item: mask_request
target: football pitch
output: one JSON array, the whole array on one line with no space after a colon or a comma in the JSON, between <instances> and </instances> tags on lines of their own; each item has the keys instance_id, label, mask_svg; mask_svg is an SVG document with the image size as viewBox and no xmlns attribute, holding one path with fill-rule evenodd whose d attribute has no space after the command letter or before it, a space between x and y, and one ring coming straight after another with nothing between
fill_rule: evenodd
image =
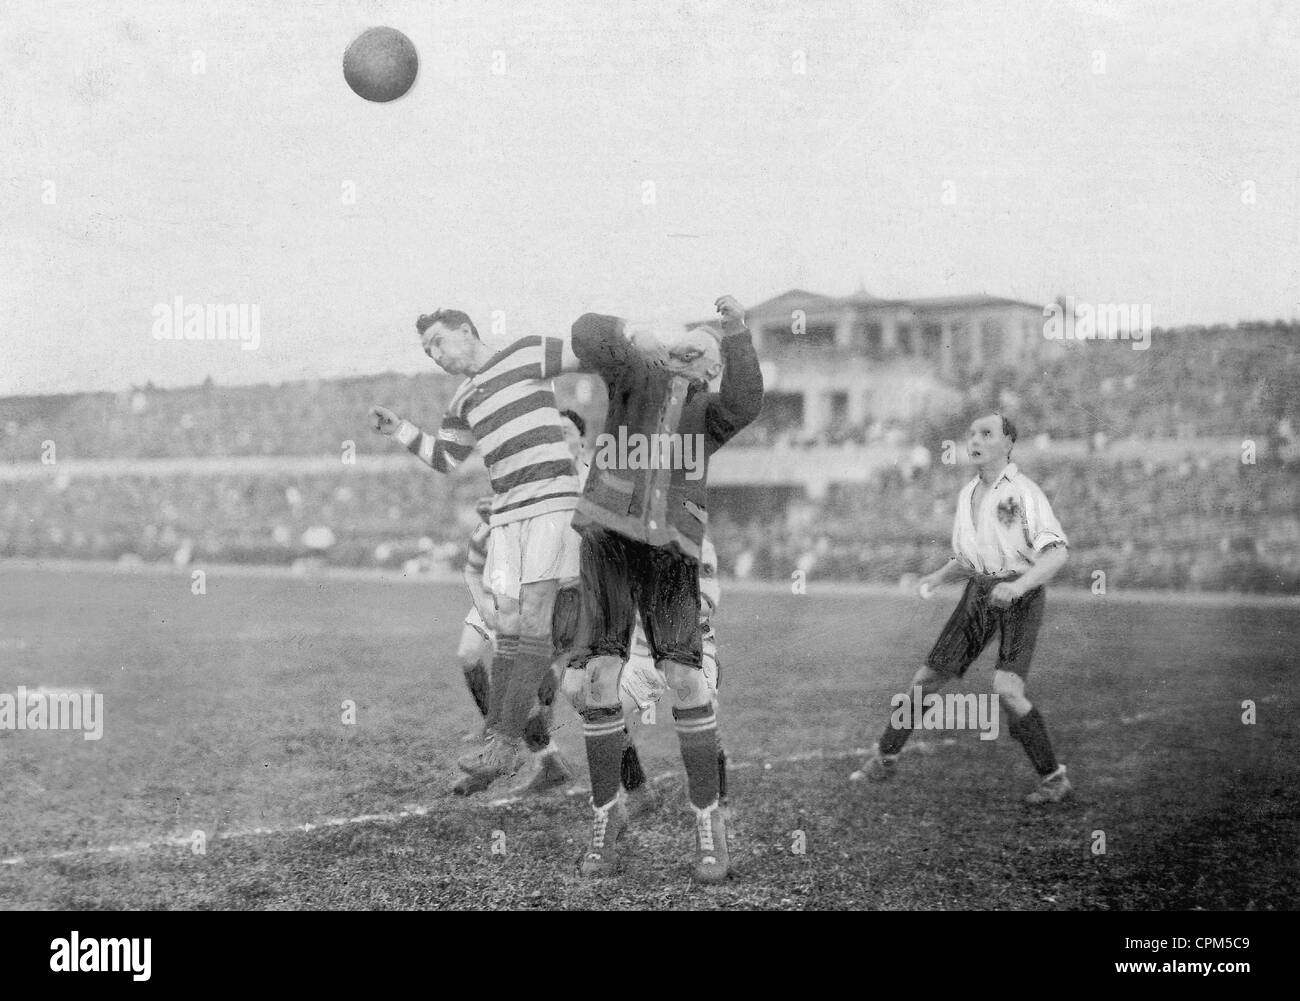
<instances>
[{"instance_id":1,"label":"football pitch","mask_svg":"<svg viewBox=\"0 0 1300 1001\"><path fill-rule=\"evenodd\" d=\"M620 878L592 883L575 876L590 814L581 791L497 806L498 790L466 800L449 795L462 736L479 722L453 656L468 598L458 584L206 572L206 594L192 595L190 574L0 567L0 695L41 688L103 694L103 738L86 741L79 732L0 729L0 906L24 908L349 909L426 908L1295 909L1300 828L1297 656L1300 622L1296 607L1132 602L1052 595L1029 684L1077 790L1073 800L1044 811L1021 804L1035 778L1020 747L1005 733L993 742L970 730L918 732L900 763L898 780L882 786L847 781L938 632L959 592L950 586L929 602L898 596L726 588L716 620L722 668L719 726L731 760L733 880L715 889L691 884L692 824L681 793L676 738L667 706L634 732L666 805L632 824ZM557 713L557 741L585 783L579 722L566 706ZM993 654L987 652L956 690L989 692Z\"/></svg>"}]
</instances>

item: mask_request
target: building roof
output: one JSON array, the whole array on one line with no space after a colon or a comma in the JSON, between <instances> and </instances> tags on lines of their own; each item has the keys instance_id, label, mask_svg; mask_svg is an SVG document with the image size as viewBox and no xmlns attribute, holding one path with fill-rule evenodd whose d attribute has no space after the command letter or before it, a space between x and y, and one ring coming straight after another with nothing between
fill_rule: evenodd
<instances>
[{"instance_id":1,"label":"building roof","mask_svg":"<svg viewBox=\"0 0 1300 1001\"><path fill-rule=\"evenodd\" d=\"M794 307L825 309L852 307L903 307L922 312L940 310L1014 305L1039 310L1043 308L1041 304L980 293L937 297L882 299L863 292L841 297L828 296L799 289L791 290L751 307L750 312L761 313Z\"/></svg>"}]
</instances>

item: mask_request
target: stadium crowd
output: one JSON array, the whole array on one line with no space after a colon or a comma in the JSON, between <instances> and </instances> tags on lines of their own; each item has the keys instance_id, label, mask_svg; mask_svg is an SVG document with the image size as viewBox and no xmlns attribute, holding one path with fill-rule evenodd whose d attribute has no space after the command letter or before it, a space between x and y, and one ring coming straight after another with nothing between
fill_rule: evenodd
<instances>
[{"instance_id":1,"label":"stadium crowd","mask_svg":"<svg viewBox=\"0 0 1300 1001\"><path fill-rule=\"evenodd\" d=\"M1152 350L1138 351L1082 343L1086 364L1071 354L1030 368L988 368L965 390L969 412L997 405L1016 413L1022 427L1057 438L1145 436L1155 438L1235 435L1300 427L1300 323L1152 331ZM454 377L432 372L415 376L393 374L246 387L200 386L167 390L147 386L124 392L0 398L0 462L38 462L44 441L55 441L61 457L81 459L135 459L279 455L337 455L342 441L353 441L359 453L388 451L384 442L368 432L364 422L368 407L377 400L418 421L434 422L457 385ZM799 431L800 415L774 399L761 418L742 433L734 446L784 444L795 446L872 442L893 434L914 442L950 438L950 419L941 427L921 419L887 425L847 424L812 433ZM605 403L593 380L566 379L557 384L560 406L574 406L598 424Z\"/></svg>"},{"instance_id":2,"label":"stadium crowd","mask_svg":"<svg viewBox=\"0 0 1300 1001\"><path fill-rule=\"evenodd\" d=\"M1087 364L1069 356L1029 370L990 369L964 390L963 406L940 422L877 422L804 433L796 410L779 396L734 444L792 448L845 444L902 446L907 459L865 483L835 485L817 502L796 498L773 507L766 487L717 490L711 502L712 528L724 574L785 582L798 569L810 579L894 582L932 568L947 552L954 498L970 472L917 443L948 440L978 414L1005 408L1030 436L1014 457L1066 515L1073 554L1065 578L1084 587L1103 569L1111 587L1300 592L1300 528L1296 456L1300 406L1300 325L1243 325L1202 330L1152 331L1153 351L1101 350L1086 344ZM70 557L186 564L197 561L456 569L473 522L473 500L488 490L485 474L436 477L412 459L407 466L366 424L366 409L378 400L428 427L435 424L458 380L432 372L247 387L212 387L0 399L0 462L38 464L47 441L54 441L59 459L110 459L123 467L71 472L57 462L34 476L6 476L0 511L0 557ZM310 469L241 469L237 462L204 471L132 469L132 460L298 456ZM560 407L575 407L597 428L606 403L593 379L565 379L557 385ZM1259 439L1261 458L1253 464L1210 451L1196 458L1196 442L1207 436ZM1137 459L1108 454L1106 440L1138 442ZM338 461L348 451L389 457L377 467ZM1082 439L1094 446L1090 453L1052 449L1052 439ZM1145 444L1178 440L1180 457Z\"/></svg>"},{"instance_id":3,"label":"stadium crowd","mask_svg":"<svg viewBox=\"0 0 1300 1001\"><path fill-rule=\"evenodd\" d=\"M340 464L336 472L86 476L59 474L7 483L0 515L0 556L90 558L187 564L202 561L455 570L474 521L473 500L488 489L484 478L434 476L413 460L409 469L389 465L378 472ZM1032 452L1022 463L1066 517L1073 556L1064 577L1078 586L1090 586L1094 570L1106 571L1108 586L1300 593L1300 525L1296 517L1297 468L1266 462L1250 465L1228 458L1165 462L1073 459ZM742 488L720 491L712 504L711 523L724 574L745 579L787 581L796 569L809 579L891 582L932 569L948 552L954 499L971 471L936 463L924 468L889 469L869 483L834 486L820 502L798 501L784 511L756 516Z\"/></svg>"}]
</instances>

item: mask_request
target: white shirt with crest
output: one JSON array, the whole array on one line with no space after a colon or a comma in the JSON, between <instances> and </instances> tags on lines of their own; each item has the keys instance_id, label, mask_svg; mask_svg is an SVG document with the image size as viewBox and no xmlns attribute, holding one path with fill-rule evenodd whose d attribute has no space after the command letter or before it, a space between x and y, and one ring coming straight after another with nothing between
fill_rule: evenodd
<instances>
[{"instance_id":1,"label":"white shirt with crest","mask_svg":"<svg viewBox=\"0 0 1300 1001\"><path fill-rule=\"evenodd\" d=\"M954 555L966 567L980 574L1023 573L1033 565L1037 554L1053 544L1068 545L1067 540L1046 496L1038 485L1019 471L1015 463L1008 463L982 499L979 509L972 519L971 500L980 478L976 476L960 493L954 521L952 544Z\"/></svg>"}]
</instances>

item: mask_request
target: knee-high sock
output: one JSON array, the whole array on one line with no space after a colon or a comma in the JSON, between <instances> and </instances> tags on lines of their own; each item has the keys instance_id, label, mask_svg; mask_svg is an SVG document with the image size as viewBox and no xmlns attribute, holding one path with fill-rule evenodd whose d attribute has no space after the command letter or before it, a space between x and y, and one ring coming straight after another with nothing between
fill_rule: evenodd
<instances>
[{"instance_id":1,"label":"knee-high sock","mask_svg":"<svg viewBox=\"0 0 1300 1001\"><path fill-rule=\"evenodd\" d=\"M726 768L727 758L725 750L719 742L717 756L717 767L718 779L719 801L725 803L727 795L727 775Z\"/></svg>"},{"instance_id":2,"label":"knee-high sock","mask_svg":"<svg viewBox=\"0 0 1300 1001\"><path fill-rule=\"evenodd\" d=\"M521 635L518 642L518 653L511 673L503 706L499 730L505 737L517 739L523 736L528 718L538 700L539 687L550 669L553 653L550 636Z\"/></svg>"},{"instance_id":3,"label":"knee-high sock","mask_svg":"<svg viewBox=\"0 0 1300 1001\"><path fill-rule=\"evenodd\" d=\"M710 807L718 798L718 754L716 716L711 703L701 707L681 709L674 707L673 713L684 765L687 776L689 797L692 804L699 809Z\"/></svg>"},{"instance_id":4,"label":"knee-high sock","mask_svg":"<svg viewBox=\"0 0 1300 1001\"><path fill-rule=\"evenodd\" d=\"M1028 713L1018 717L1013 714L1009 729L1013 737L1021 743L1039 776L1046 776L1057 770L1058 764L1042 717L1036 706L1031 708Z\"/></svg>"},{"instance_id":5,"label":"knee-high sock","mask_svg":"<svg viewBox=\"0 0 1300 1001\"><path fill-rule=\"evenodd\" d=\"M604 807L616 797L619 789L621 764L625 742L623 710L620 705L612 708L600 707L586 709L582 712L584 734L593 802L598 807Z\"/></svg>"},{"instance_id":6,"label":"knee-high sock","mask_svg":"<svg viewBox=\"0 0 1300 1001\"><path fill-rule=\"evenodd\" d=\"M629 791L634 791L645 785L646 777L636 748L625 726L623 733L625 740L625 744L622 754L620 769L620 777L623 788Z\"/></svg>"},{"instance_id":7,"label":"knee-high sock","mask_svg":"<svg viewBox=\"0 0 1300 1001\"><path fill-rule=\"evenodd\" d=\"M524 730L524 742L528 750L537 753L544 751L552 746L550 736L553 714L553 708L548 705L540 705L528 715Z\"/></svg>"},{"instance_id":8,"label":"knee-high sock","mask_svg":"<svg viewBox=\"0 0 1300 1001\"><path fill-rule=\"evenodd\" d=\"M900 752L913 731L906 727L895 728L892 723L887 723L878 744L879 752L883 755L896 755Z\"/></svg>"},{"instance_id":9,"label":"knee-high sock","mask_svg":"<svg viewBox=\"0 0 1300 1001\"><path fill-rule=\"evenodd\" d=\"M514 672L520 640L517 635L502 635L497 636L496 652L492 662L490 671L488 727L494 730L500 726L509 685L509 681Z\"/></svg>"},{"instance_id":10,"label":"knee-high sock","mask_svg":"<svg viewBox=\"0 0 1300 1001\"><path fill-rule=\"evenodd\" d=\"M467 686L481 715L485 717L489 714L489 683L487 670L480 660L471 665L464 668L464 674Z\"/></svg>"}]
</instances>

